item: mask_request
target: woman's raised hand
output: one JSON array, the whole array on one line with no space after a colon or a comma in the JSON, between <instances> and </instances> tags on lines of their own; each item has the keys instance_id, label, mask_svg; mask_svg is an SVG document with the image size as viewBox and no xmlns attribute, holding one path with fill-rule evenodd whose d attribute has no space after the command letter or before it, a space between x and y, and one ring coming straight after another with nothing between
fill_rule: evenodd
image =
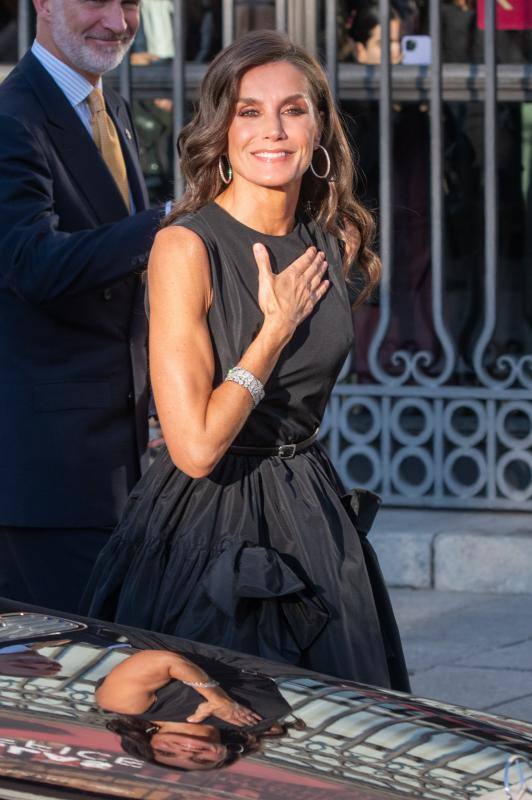
<instances>
[{"instance_id":1,"label":"woman's raised hand","mask_svg":"<svg viewBox=\"0 0 532 800\"><path fill-rule=\"evenodd\" d=\"M195 712L187 718L187 722L199 723L211 716L214 716L221 720L235 725L240 727L253 725L260 721L261 717L255 712L238 703L227 696L227 699L208 701L199 704Z\"/></svg>"},{"instance_id":2,"label":"woman's raised hand","mask_svg":"<svg viewBox=\"0 0 532 800\"><path fill-rule=\"evenodd\" d=\"M306 252L277 275L272 272L268 252L264 245L257 243L253 247L254 256L258 266L259 276L258 302L266 321L274 323L289 339L297 327L310 313L329 288L329 281L323 278L327 265L324 253L313 247L308 248Z\"/></svg>"}]
</instances>

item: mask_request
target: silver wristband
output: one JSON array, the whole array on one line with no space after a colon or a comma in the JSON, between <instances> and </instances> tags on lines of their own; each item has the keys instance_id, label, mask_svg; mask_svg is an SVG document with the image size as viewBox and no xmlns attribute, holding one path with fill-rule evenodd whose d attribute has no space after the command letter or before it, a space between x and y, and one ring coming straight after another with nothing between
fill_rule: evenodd
<instances>
[{"instance_id":1,"label":"silver wristband","mask_svg":"<svg viewBox=\"0 0 532 800\"><path fill-rule=\"evenodd\" d=\"M264 387L261 381L254 376L251 372L244 368L240 367L234 367L229 370L225 379L236 383L247 389L251 396L255 407L265 397Z\"/></svg>"},{"instance_id":2,"label":"silver wristband","mask_svg":"<svg viewBox=\"0 0 532 800\"><path fill-rule=\"evenodd\" d=\"M182 680L181 683L192 688L205 689L215 688L219 686L219 682L215 680L210 680L205 682L197 681L190 681Z\"/></svg>"}]
</instances>

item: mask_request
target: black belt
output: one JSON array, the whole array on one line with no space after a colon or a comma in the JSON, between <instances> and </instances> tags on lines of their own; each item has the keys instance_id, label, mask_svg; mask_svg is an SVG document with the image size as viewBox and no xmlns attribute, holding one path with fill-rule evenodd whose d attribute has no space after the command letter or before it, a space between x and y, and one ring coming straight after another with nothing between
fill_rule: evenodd
<instances>
[{"instance_id":1,"label":"black belt","mask_svg":"<svg viewBox=\"0 0 532 800\"><path fill-rule=\"evenodd\" d=\"M311 436L306 439L296 443L290 444L285 444L273 447L262 447L242 446L234 445L229 448L227 452L236 455L255 455L267 457L270 456L277 456L283 459L292 459L296 454L309 447L318 439L319 429L318 427Z\"/></svg>"}]
</instances>

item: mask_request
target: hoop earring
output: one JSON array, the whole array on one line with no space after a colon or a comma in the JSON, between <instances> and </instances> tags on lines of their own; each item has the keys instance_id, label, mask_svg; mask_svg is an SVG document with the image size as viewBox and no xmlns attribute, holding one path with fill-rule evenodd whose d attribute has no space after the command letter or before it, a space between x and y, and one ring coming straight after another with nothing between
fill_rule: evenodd
<instances>
[{"instance_id":1,"label":"hoop earring","mask_svg":"<svg viewBox=\"0 0 532 800\"><path fill-rule=\"evenodd\" d=\"M239 755L243 753L245 748L242 744L232 743L230 743L226 745L226 746L229 752L235 755Z\"/></svg>"},{"instance_id":2,"label":"hoop earring","mask_svg":"<svg viewBox=\"0 0 532 800\"><path fill-rule=\"evenodd\" d=\"M329 175L331 168L331 163L329 155L325 147L320 144L318 148L322 150L325 156L327 167L326 165L326 170L324 174L318 174L315 169L313 165L311 159L310 166L311 171L316 178L321 179L326 179Z\"/></svg>"},{"instance_id":3,"label":"hoop earring","mask_svg":"<svg viewBox=\"0 0 532 800\"><path fill-rule=\"evenodd\" d=\"M233 172L227 156L226 155L226 159L228 164L228 174L226 175L224 171L223 156L220 154L218 162L218 168L221 179L224 184L228 185L232 181Z\"/></svg>"},{"instance_id":4,"label":"hoop earring","mask_svg":"<svg viewBox=\"0 0 532 800\"><path fill-rule=\"evenodd\" d=\"M159 726L155 725L154 725L145 729L145 733L147 734L151 734L155 733L159 731Z\"/></svg>"}]
</instances>

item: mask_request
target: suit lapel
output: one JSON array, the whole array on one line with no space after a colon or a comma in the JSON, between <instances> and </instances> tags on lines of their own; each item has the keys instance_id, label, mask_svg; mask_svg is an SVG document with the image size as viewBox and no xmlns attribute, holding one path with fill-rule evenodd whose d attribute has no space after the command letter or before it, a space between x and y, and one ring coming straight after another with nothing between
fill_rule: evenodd
<instances>
[{"instance_id":1,"label":"suit lapel","mask_svg":"<svg viewBox=\"0 0 532 800\"><path fill-rule=\"evenodd\" d=\"M47 131L56 148L60 159L76 183L97 217L102 224L118 221L127 216L127 211L117 186L101 157L89 133L59 87L30 51L20 62L19 67L30 83L47 116Z\"/></svg>"},{"instance_id":2,"label":"suit lapel","mask_svg":"<svg viewBox=\"0 0 532 800\"><path fill-rule=\"evenodd\" d=\"M116 127L126 163L129 184L136 211L142 211L150 205L140 165L134 131L124 102L121 97L114 92L109 90L104 91L107 109Z\"/></svg>"}]
</instances>

